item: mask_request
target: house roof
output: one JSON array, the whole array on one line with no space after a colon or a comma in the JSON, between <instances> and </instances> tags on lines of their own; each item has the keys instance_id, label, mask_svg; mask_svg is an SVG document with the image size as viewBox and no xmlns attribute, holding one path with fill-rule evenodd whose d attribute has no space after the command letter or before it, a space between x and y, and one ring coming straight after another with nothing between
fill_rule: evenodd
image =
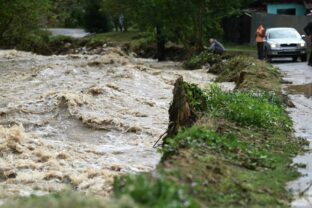
<instances>
[{"instance_id":1,"label":"house roof","mask_svg":"<svg viewBox=\"0 0 312 208\"><path fill-rule=\"evenodd\" d=\"M312 3L312 0L263 0L261 1L262 0L258 1L264 4L273 3L301 3L299 4L307 2L308 3Z\"/></svg>"},{"instance_id":2,"label":"house roof","mask_svg":"<svg viewBox=\"0 0 312 208\"><path fill-rule=\"evenodd\" d=\"M279 4L288 3L303 4L307 10L312 10L312 0L257 0L255 1L249 5L249 8L252 9L256 9L258 11L266 11L266 8L267 4ZM312 13L311 14L312 16Z\"/></svg>"},{"instance_id":3,"label":"house roof","mask_svg":"<svg viewBox=\"0 0 312 208\"><path fill-rule=\"evenodd\" d=\"M305 8L308 9L312 9L312 2L310 1L304 1Z\"/></svg>"},{"instance_id":4,"label":"house roof","mask_svg":"<svg viewBox=\"0 0 312 208\"><path fill-rule=\"evenodd\" d=\"M304 6L308 9L312 9L312 0L258 0L256 1L251 4L250 3L250 7L255 8L261 8L267 5L267 4L282 3L295 3L304 4Z\"/></svg>"}]
</instances>

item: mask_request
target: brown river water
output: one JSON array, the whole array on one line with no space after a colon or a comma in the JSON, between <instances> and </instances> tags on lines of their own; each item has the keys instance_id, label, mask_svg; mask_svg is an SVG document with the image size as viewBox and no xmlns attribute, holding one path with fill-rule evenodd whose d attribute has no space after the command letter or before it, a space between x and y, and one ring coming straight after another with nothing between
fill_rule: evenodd
<instances>
[{"instance_id":1,"label":"brown river water","mask_svg":"<svg viewBox=\"0 0 312 208\"><path fill-rule=\"evenodd\" d=\"M107 48L105 55L85 55L41 56L13 50L0 51L0 200L15 196L27 196L31 194L43 194L53 191L57 191L70 187L80 191L107 196L111 193L111 187L114 176L127 173L133 173L153 170L159 161L161 155L152 147L155 141L166 131L168 123L168 110L172 97L173 84L179 76L183 76L186 81L198 84L203 88L216 78L203 69L192 71L184 71L179 63L171 62L165 62L159 63L153 60L128 57L116 48ZM221 86L229 89L233 88L233 84L225 83Z\"/></svg>"}]
</instances>

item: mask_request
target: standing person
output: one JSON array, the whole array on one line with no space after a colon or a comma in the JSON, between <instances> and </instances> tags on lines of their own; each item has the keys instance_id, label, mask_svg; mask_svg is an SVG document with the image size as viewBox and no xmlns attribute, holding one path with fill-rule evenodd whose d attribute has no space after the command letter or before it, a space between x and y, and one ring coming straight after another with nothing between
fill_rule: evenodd
<instances>
[{"instance_id":1,"label":"standing person","mask_svg":"<svg viewBox=\"0 0 312 208\"><path fill-rule=\"evenodd\" d=\"M225 49L223 45L218 41L216 39L210 38L209 41L211 45L210 46L208 49L210 51L216 54L218 54L222 55L224 53Z\"/></svg>"},{"instance_id":2,"label":"standing person","mask_svg":"<svg viewBox=\"0 0 312 208\"><path fill-rule=\"evenodd\" d=\"M258 59L263 60L264 58L264 43L265 33L265 29L262 24L259 24L259 25L256 31L256 39L257 47Z\"/></svg>"},{"instance_id":3,"label":"standing person","mask_svg":"<svg viewBox=\"0 0 312 208\"><path fill-rule=\"evenodd\" d=\"M119 17L119 23L120 29L121 31L125 31L124 19L124 15L122 14L120 14Z\"/></svg>"},{"instance_id":4,"label":"standing person","mask_svg":"<svg viewBox=\"0 0 312 208\"><path fill-rule=\"evenodd\" d=\"M309 38L310 44L311 49L312 47L312 21L311 21L304 27L304 31ZM309 56L308 65L312 66L312 51Z\"/></svg>"}]
</instances>

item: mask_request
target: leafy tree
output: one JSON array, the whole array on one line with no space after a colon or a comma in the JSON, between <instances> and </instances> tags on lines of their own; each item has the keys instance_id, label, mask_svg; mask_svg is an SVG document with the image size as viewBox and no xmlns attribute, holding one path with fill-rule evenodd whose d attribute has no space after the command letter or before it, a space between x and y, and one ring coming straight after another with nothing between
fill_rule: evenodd
<instances>
[{"instance_id":1,"label":"leafy tree","mask_svg":"<svg viewBox=\"0 0 312 208\"><path fill-rule=\"evenodd\" d=\"M52 2L52 7L49 16L49 21L48 23L50 27L81 27L85 24L84 23L85 2L84 0L51 0Z\"/></svg>"},{"instance_id":2,"label":"leafy tree","mask_svg":"<svg viewBox=\"0 0 312 208\"><path fill-rule=\"evenodd\" d=\"M164 60L164 44L168 41L182 42L187 47L191 47L198 51L202 50L204 44L208 39L210 37L216 37L222 35L221 20L225 17L238 13L243 6L252 0L181 0L110 0L105 0L106 4L113 4L117 8L125 10L127 8L135 22L141 29L152 31L156 36L158 52L158 60Z\"/></svg>"},{"instance_id":3,"label":"leafy tree","mask_svg":"<svg viewBox=\"0 0 312 208\"><path fill-rule=\"evenodd\" d=\"M38 31L38 29L44 22L46 18L45 14L49 7L49 0L0 0L0 45L5 46L15 45L20 44L24 44L31 39L39 38L35 37Z\"/></svg>"},{"instance_id":4,"label":"leafy tree","mask_svg":"<svg viewBox=\"0 0 312 208\"><path fill-rule=\"evenodd\" d=\"M122 15L125 17L125 26L125 31L127 31L127 28L130 21L130 16L131 10L130 12L131 6L130 8L129 3L131 3L131 1L128 2L124 0L104 0L102 4L102 7L104 11L108 14L109 14L110 18L112 21L114 25L116 31L121 30L120 26L119 25L119 16Z\"/></svg>"},{"instance_id":5,"label":"leafy tree","mask_svg":"<svg viewBox=\"0 0 312 208\"><path fill-rule=\"evenodd\" d=\"M106 32L110 31L111 27L111 22L109 17L106 12L102 9L102 0L86 0L85 11L85 19L84 17L85 23L85 27L87 31L92 32Z\"/></svg>"}]
</instances>

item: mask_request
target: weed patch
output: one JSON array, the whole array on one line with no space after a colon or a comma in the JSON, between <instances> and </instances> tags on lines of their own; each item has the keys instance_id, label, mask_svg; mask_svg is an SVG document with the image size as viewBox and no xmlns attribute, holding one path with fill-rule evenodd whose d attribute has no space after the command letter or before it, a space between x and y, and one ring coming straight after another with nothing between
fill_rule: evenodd
<instances>
[{"instance_id":1,"label":"weed patch","mask_svg":"<svg viewBox=\"0 0 312 208\"><path fill-rule=\"evenodd\" d=\"M184 67L191 70L201 68L203 65L208 64L212 66L213 65L222 62L222 61L225 57L225 56L214 54L207 51L204 51L197 55L195 55L193 56L184 62Z\"/></svg>"},{"instance_id":2,"label":"weed patch","mask_svg":"<svg viewBox=\"0 0 312 208\"><path fill-rule=\"evenodd\" d=\"M131 196L132 199L142 207L166 207L170 208L187 207L199 207L198 203L190 197L187 193L184 188L166 179L159 175L158 177L152 177L151 175L143 174L137 175L127 175L116 179L114 185L115 194L117 198L124 196Z\"/></svg>"},{"instance_id":3,"label":"weed patch","mask_svg":"<svg viewBox=\"0 0 312 208\"><path fill-rule=\"evenodd\" d=\"M258 167L270 167L271 162L269 158L269 153L264 149L259 149L256 145L240 140L237 136L233 134L229 134L221 135L213 131L205 129L201 127L193 126L192 128L186 129L180 132L175 138L169 139L167 143L163 146L162 150L163 154L163 159L169 156L174 154L178 154L180 149L189 148L204 148L212 153L222 155L225 159L230 160L235 160L237 164L242 166L246 168L254 170Z\"/></svg>"},{"instance_id":4,"label":"weed patch","mask_svg":"<svg viewBox=\"0 0 312 208\"><path fill-rule=\"evenodd\" d=\"M220 88L216 86L212 86L210 90L206 92L208 110L211 115L228 119L232 121L236 122L241 125L248 125L250 126L268 129L273 131L277 128L281 128L289 131L292 127L292 122L285 111L279 98L272 92L272 93L260 91L256 92L239 91L233 92L223 92Z\"/></svg>"},{"instance_id":5,"label":"weed patch","mask_svg":"<svg viewBox=\"0 0 312 208\"><path fill-rule=\"evenodd\" d=\"M216 81L223 82L227 81L231 82L235 82L237 86L236 89L258 90L260 89L269 91L280 92L280 73L278 69L267 63L263 61L257 60L256 58L244 56L237 56L226 61L216 64L215 68L218 68L219 74Z\"/></svg>"}]
</instances>

